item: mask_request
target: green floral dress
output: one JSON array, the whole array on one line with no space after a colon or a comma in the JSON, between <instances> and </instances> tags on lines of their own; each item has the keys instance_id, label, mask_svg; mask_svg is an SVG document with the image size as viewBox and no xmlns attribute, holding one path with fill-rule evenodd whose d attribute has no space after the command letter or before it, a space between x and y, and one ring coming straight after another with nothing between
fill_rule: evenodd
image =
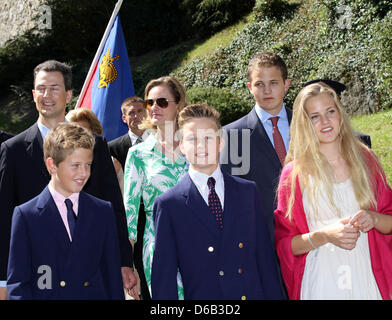
<instances>
[{"instance_id":1,"label":"green floral dress","mask_svg":"<svg viewBox=\"0 0 392 320\"><path fill-rule=\"evenodd\" d=\"M153 207L154 199L177 184L181 178L188 170L184 156L180 154L175 164L161 152L156 146L157 140L153 134L151 134L145 141L130 148L125 165L124 176L124 202L126 213L129 238L136 241L137 237L137 229L140 200L142 196L146 215L146 222L143 239L143 262L146 281L151 294L151 275L152 261L155 245L155 237L153 215ZM178 272L178 281L179 299L183 299L183 289L180 275Z\"/></svg>"}]
</instances>

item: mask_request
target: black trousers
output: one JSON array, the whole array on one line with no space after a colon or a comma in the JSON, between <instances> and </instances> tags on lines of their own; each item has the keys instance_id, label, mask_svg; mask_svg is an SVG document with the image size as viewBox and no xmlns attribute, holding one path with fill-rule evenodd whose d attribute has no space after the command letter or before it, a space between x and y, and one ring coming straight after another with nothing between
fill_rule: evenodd
<instances>
[{"instance_id":1,"label":"black trousers","mask_svg":"<svg viewBox=\"0 0 392 320\"><path fill-rule=\"evenodd\" d=\"M134 264L140 278L141 294L141 300L151 300L151 296L146 282L144 271L142 256L143 244L143 240L144 230L146 222L146 216L144 208L143 199L141 199L138 221L137 230L137 238L134 249L134 254L133 256L134 260Z\"/></svg>"}]
</instances>

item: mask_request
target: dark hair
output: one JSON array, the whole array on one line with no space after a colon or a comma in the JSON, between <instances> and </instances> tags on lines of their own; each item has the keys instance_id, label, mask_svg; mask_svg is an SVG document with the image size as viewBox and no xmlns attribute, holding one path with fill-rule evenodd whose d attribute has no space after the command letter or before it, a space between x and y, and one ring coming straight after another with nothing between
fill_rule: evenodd
<instances>
[{"instance_id":1,"label":"dark hair","mask_svg":"<svg viewBox=\"0 0 392 320\"><path fill-rule=\"evenodd\" d=\"M129 97L124 100L121 105L121 110L124 115L125 113L127 108L136 103L139 103L144 105L144 100L141 98L137 96L131 96L133 97Z\"/></svg>"},{"instance_id":2,"label":"dark hair","mask_svg":"<svg viewBox=\"0 0 392 320\"><path fill-rule=\"evenodd\" d=\"M40 71L51 72L59 72L62 74L64 81L65 89L66 91L71 90L72 86L72 70L70 66L64 63L59 62L55 60L48 60L36 66L34 70L34 85L35 87L35 82L36 76Z\"/></svg>"},{"instance_id":3,"label":"dark hair","mask_svg":"<svg viewBox=\"0 0 392 320\"><path fill-rule=\"evenodd\" d=\"M251 75L253 71L257 68L263 67L263 66L267 67L271 67L274 66L279 68L281 72L282 77L284 81L288 78L288 74L287 67L283 59L278 55L274 53L268 52L264 52L257 54L250 60L247 71L247 77L250 82L251 80Z\"/></svg>"}]
</instances>

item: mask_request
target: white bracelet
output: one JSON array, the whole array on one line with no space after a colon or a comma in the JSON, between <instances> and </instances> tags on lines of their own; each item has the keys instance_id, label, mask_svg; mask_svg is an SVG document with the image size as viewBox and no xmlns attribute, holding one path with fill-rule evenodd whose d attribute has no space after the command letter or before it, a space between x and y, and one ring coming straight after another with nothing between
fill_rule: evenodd
<instances>
[{"instance_id":1,"label":"white bracelet","mask_svg":"<svg viewBox=\"0 0 392 320\"><path fill-rule=\"evenodd\" d=\"M317 249L316 248L313 244L310 238L310 233L308 233L307 238L309 243L312 247L313 249Z\"/></svg>"}]
</instances>

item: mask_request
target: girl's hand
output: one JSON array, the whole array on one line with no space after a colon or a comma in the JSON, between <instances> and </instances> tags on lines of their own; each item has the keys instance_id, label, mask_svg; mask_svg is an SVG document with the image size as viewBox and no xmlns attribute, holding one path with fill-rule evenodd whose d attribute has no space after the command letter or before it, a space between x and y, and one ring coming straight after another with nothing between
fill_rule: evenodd
<instances>
[{"instance_id":1,"label":"girl's hand","mask_svg":"<svg viewBox=\"0 0 392 320\"><path fill-rule=\"evenodd\" d=\"M367 232L371 230L371 229L375 227L377 221L377 217L375 213L368 211L364 210L360 210L352 217L349 223L353 226L359 229L363 232Z\"/></svg>"},{"instance_id":2,"label":"girl's hand","mask_svg":"<svg viewBox=\"0 0 392 320\"><path fill-rule=\"evenodd\" d=\"M332 225L327 227L323 230L327 241L341 248L348 250L352 250L356 245L357 240L360 234L358 228L350 224L351 217L342 219Z\"/></svg>"}]
</instances>

